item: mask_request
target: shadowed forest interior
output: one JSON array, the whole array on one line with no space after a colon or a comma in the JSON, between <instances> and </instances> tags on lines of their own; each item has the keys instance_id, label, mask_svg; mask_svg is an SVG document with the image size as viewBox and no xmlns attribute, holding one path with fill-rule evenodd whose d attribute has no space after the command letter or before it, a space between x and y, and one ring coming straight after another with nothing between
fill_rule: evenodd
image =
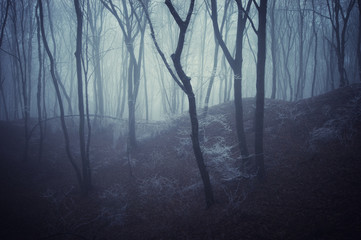
<instances>
[{"instance_id":1,"label":"shadowed forest interior","mask_svg":"<svg viewBox=\"0 0 361 240\"><path fill-rule=\"evenodd\" d=\"M0 239L295 239L357 239L361 233L361 0L183 0L0 0L1 19L0 32L0 228Z\"/></svg>"}]
</instances>

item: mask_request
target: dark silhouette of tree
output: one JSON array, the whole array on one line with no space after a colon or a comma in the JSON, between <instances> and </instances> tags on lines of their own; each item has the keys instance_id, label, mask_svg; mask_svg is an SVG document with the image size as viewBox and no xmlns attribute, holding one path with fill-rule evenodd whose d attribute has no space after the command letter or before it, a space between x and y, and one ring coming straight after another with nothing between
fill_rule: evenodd
<instances>
[{"instance_id":1,"label":"dark silhouette of tree","mask_svg":"<svg viewBox=\"0 0 361 240\"><path fill-rule=\"evenodd\" d=\"M82 56L82 37L83 19L83 15L79 1L80 0L74 0L74 4L77 20L76 48L75 54L76 60L77 77L78 97L79 123L79 136L80 148L82 167L82 179L81 186L83 194L87 195L90 189L91 185L91 172L89 160L86 149L85 130L85 119L84 100L83 91L82 68L81 60Z\"/></svg>"},{"instance_id":2,"label":"dark silhouette of tree","mask_svg":"<svg viewBox=\"0 0 361 240\"><path fill-rule=\"evenodd\" d=\"M44 16L43 9L42 0L38 0L39 10L39 17L40 27L43 45L48 56L50 63L50 71L58 102L60 113L60 115L61 125L64 137L67 156L76 174L77 179L80 186L82 186L82 179L80 170L76 164L74 159L71 153L70 146L70 141L67 126L66 126L64 110L63 103L57 77L55 71L55 64L54 59L49 47L46 37L44 25Z\"/></svg>"},{"instance_id":3,"label":"dark silhouette of tree","mask_svg":"<svg viewBox=\"0 0 361 240\"><path fill-rule=\"evenodd\" d=\"M263 180L265 176L264 163L263 139L264 125L264 109L265 87L265 70L266 48L266 31L267 9L267 0L260 0L260 5L255 4L258 11L258 27L257 32L258 41L257 64L257 74L256 87L257 91L256 98L255 123L255 155L256 165L258 169L257 175L259 179Z\"/></svg>"},{"instance_id":4,"label":"dark silhouette of tree","mask_svg":"<svg viewBox=\"0 0 361 240\"><path fill-rule=\"evenodd\" d=\"M43 71L42 67L43 67L41 42L40 23L39 17L38 10L39 5L37 3L35 13L36 13L37 33L38 54L39 66L38 76L37 89L37 106L38 120L40 136L39 145L38 158L40 162L42 159L42 154L44 135L44 128L42 122L42 109L41 105L42 81L42 71Z\"/></svg>"},{"instance_id":5,"label":"dark silhouette of tree","mask_svg":"<svg viewBox=\"0 0 361 240\"><path fill-rule=\"evenodd\" d=\"M338 70L340 77L340 87L347 86L349 82L345 68L344 64L345 58L346 34L348 23L352 9L355 4L356 0L351 0L345 1L348 3L346 8L344 8L342 2L339 0L331 0L333 1L327 0L327 6L332 27L336 38L336 43L332 46L335 48L338 64Z\"/></svg>"},{"instance_id":6,"label":"dark silhouette of tree","mask_svg":"<svg viewBox=\"0 0 361 240\"><path fill-rule=\"evenodd\" d=\"M5 27L7 22L10 4L10 0L7 0L6 2L6 6L1 5L1 23L0 42L0 50L2 47L3 40L5 29ZM3 78L2 74L1 63L0 66L0 91L1 97L3 104L3 108L5 113L5 117L6 121L9 121L9 116L7 108L6 99L5 97L3 85L4 85L5 78Z\"/></svg>"},{"instance_id":7,"label":"dark silhouette of tree","mask_svg":"<svg viewBox=\"0 0 361 240\"><path fill-rule=\"evenodd\" d=\"M247 20L247 16L246 16L249 12L252 2L252 0L248 0L246 7L244 8L241 0L236 0L237 7L238 11L237 26L237 30L235 48L235 57L233 57L221 35L221 33L218 25L217 0L211 0L212 20L214 32L220 46L229 64L233 71L234 77L234 98L235 108L236 128L238 140L238 144L241 152L242 158L246 158L249 154L246 139L244 128L243 117L242 89L242 66L243 58L242 54L243 46L243 36Z\"/></svg>"},{"instance_id":8,"label":"dark silhouette of tree","mask_svg":"<svg viewBox=\"0 0 361 240\"><path fill-rule=\"evenodd\" d=\"M202 153L199 142L199 126L196 106L196 102L191 83L191 79L184 71L181 62L181 56L184 46L186 33L190 22L194 7L195 0L191 0L189 8L185 20L182 19L170 0L166 0L165 3L179 28L179 33L176 51L171 56L178 78L173 72L157 42L155 35L154 29L145 5L141 0L138 0L144 8L151 32L151 36L157 50L173 79L176 83L184 92L187 96L189 105L189 113L191 124L191 136L193 149L197 164L200 172L204 187L205 197L207 207L214 205L214 199L212 187L210 181L208 172L204 163L203 153Z\"/></svg>"},{"instance_id":9,"label":"dark silhouette of tree","mask_svg":"<svg viewBox=\"0 0 361 240\"><path fill-rule=\"evenodd\" d=\"M134 150L136 146L135 117L136 103L140 82L140 76L142 60L142 56L144 53L144 40L145 24L142 11L137 11L140 9L135 7L133 1L129 1L129 7L126 0L121 1L121 7L114 5L112 0L102 0L103 4L116 19L122 31L126 47L129 54L128 79L128 112L129 116L128 119L129 123L128 146L128 153ZM138 57L136 55L134 45L135 39L140 32L140 42L139 46Z\"/></svg>"},{"instance_id":10,"label":"dark silhouette of tree","mask_svg":"<svg viewBox=\"0 0 361 240\"><path fill-rule=\"evenodd\" d=\"M278 55L277 54L277 46L276 31L277 25L276 27L275 12L276 0L272 0L271 2L270 11L270 28L271 46L272 66L272 86L271 99L275 99L276 98L277 80L277 63L278 65L277 59Z\"/></svg>"},{"instance_id":11,"label":"dark silhouette of tree","mask_svg":"<svg viewBox=\"0 0 361 240\"><path fill-rule=\"evenodd\" d=\"M313 34L315 38L315 42L314 57L313 77L312 82L311 93L311 97L313 97L315 92L315 88L317 71L317 65L318 47L318 36L316 26L316 15L315 10L316 12L314 0L312 0L312 9L313 7L312 16L312 26Z\"/></svg>"},{"instance_id":12,"label":"dark silhouette of tree","mask_svg":"<svg viewBox=\"0 0 361 240\"><path fill-rule=\"evenodd\" d=\"M216 77L218 62L219 48L219 44L217 38L214 36L215 45L213 61L213 65L211 74L206 94L204 105L203 115L202 118L204 118L207 116L209 104L209 101L215 77ZM220 33L222 34L225 24L227 16L227 14L226 14L230 1L227 1L224 8L224 12L221 24ZM206 0L206 6L209 13L211 16L210 9L210 8L208 3Z\"/></svg>"},{"instance_id":13,"label":"dark silhouette of tree","mask_svg":"<svg viewBox=\"0 0 361 240\"><path fill-rule=\"evenodd\" d=\"M305 80L306 72L304 60L305 59L304 55L305 37L305 18L306 12L305 8L306 2L305 0L301 1L297 1L297 8L299 16L298 27L298 44L299 42L298 49L299 54L298 57L298 75L297 82L295 88L295 100L298 100L303 98L304 91L305 85Z\"/></svg>"},{"instance_id":14,"label":"dark silhouette of tree","mask_svg":"<svg viewBox=\"0 0 361 240\"><path fill-rule=\"evenodd\" d=\"M82 41L78 34L82 34L82 20L79 18L82 18L82 14L78 0L74 0L74 5L76 10L77 16L77 48L75 53L77 60L78 88L79 106L80 119L79 137L81 142L80 144L80 148L82 160L82 172L76 163L76 162L71 152L70 145L70 140L67 126L65 120L64 108L61 94L55 69L55 64L54 59L49 47L46 37L44 25L44 16L43 9L42 0L38 0L39 16L39 20L42 39L43 45L48 56L50 63L50 71L53 82L59 107L60 113L60 117L61 125L64 137L67 156L74 170L81 190L83 194L87 194L90 188L91 184L90 166L87 157L86 159L85 141L84 124L85 120L84 115L84 107L82 89L82 82L80 84L79 81L82 81L81 71L81 47ZM80 72L78 71L80 67Z\"/></svg>"},{"instance_id":15,"label":"dark silhouette of tree","mask_svg":"<svg viewBox=\"0 0 361 240\"><path fill-rule=\"evenodd\" d=\"M99 115L105 115L104 108L104 98L103 81L101 71L101 55L100 51L101 43L101 35L103 31L104 17L104 5L98 0L93 1L87 0L87 18L92 35L88 37L92 40L90 42L92 46L92 57L94 69L94 86L95 90L94 93L96 99L95 104L95 115L99 110Z\"/></svg>"},{"instance_id":16,"label":"dark silhouette of tree","mask_svg":"<svg viewBox=\"0 0 361 240\"><path fill-rule=\"evenodd\" d=\"M32 49L33 27L33 1L26 2L24 1L19 1L18 4L12 3L10 7L12 11L11 17L14 42L14 49L15 53L13 55L16 60L14 63L18 72L17 75L21 80L18 84L19 90L20 101L22 116L24 120L24 130L25 144L23 156L23 160L26 161L28 156L29 144L30 137L29 132L30 111L31 103L31 93L32 87L31 83L32 69Z\"/></svg>"},{"instance_id":17,"label":"dark silhouette of tree","mask_svg":"<svg viewBox=\"0 0 361 240\"><path fill-rule=\"evenodd\" d=\"M55 73L57 77L59 86L60 86L60 89L67 103L68 109L67 108L69 114L73 114L71 98L66 89L62 81L61 80L60 74L59 74L57 66L57 48L56 39L54 33L54 26L51 12L50 8L50 4L49 0L46 0L46 3L49 23L50 31L50 35L52 40L53 50L54 65L55 69Z\"/></svg>"},{"instance_id":18,"label":"dark silhouette of tree","mask_svg":"<svg viewBox=\"0 0 361 240\"><path fill-rule=\"evenodd\" d=\"M357 0L358 6L358 29L357 46L357 53L358 65L359 79L361 82L361 0Z\"/></svg>"}]
</instances>

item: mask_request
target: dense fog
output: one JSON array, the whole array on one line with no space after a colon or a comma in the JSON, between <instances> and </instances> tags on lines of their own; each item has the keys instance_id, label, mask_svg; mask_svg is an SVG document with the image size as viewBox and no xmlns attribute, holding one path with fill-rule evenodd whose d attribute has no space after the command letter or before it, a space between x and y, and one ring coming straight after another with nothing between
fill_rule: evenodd
<instances>
[{"instance_id":1,"label":"dense fog","mask_svg":"<svg viewBox=\"0 0 361 240\"><path fill-rule=\"evenodd\" d=\"M132 1L133 9L129 3L114 2L121 20L129 32L130 42L128 43L115 17L104 5L101 1L82 1L83 20L83 42L82 57L86 75L89 113L127 118L128 73L130 57L125 44L132 44L137 59L141 48L143 52L140 67L139 91L136 97L136 120L160 120L187 111L186 97L169 75L151 40L149 28L142 8L137 1ZM279 99L295 100L326 92L340 86L338 67L338 41L344 45L343 56L345 74L350 84L359 80L357 55L358 37L358 5L354 4L349 14L347 8L351 1L340 1L342 9L338 16L339 29L337 34L332 25L335 21L334 1L311 1L272 1L268 2L267 28L266 97L272 97L272 80L276 79L274 96ZM27 103L31 117L37 117L37 90L39 70L39 59L37 38L36 1L22 1L10 4L5 25L4 18L8 1L2 1L2 22L3 26L1 52L1 119L20 119L24 117L24 97L28 98ZM50 49L53 53L66 113L77 114L76 68L74 55L76 40L76 17L72 1L44 1L44 26ZM191 77L198 107L203 107L213 69L215 41L210 13L210 3L197 1L186 37L185 48L182 54L182 63L187 75ZM243 43L242 86L243 97L254 97L256 92L256 72L257 38L251 24L247 20L243 36L236 36L237 8L235 1L226 1L227 10L224 14L225 3L218 3L218 21L222 28L222 35L232 55L234 55L236 38L241 38ZM178 29L176 24L163 1L146 1L158 43L170 63L170 56L176 48ZM209 101L211 106L233 99L233 74L221 48L219 48L215 77ZM41 104L48 117L59 114L50 74L49 60L43 48L43 43L40 44L42 72L41 77ZM188 1L174 1L181 17L185 17ZM256 10L253 5L249 12L249 16L257 26ZM350 14L345 22L341 16ZM141 36L144 31L144 43L141 43ZM27 93L23 97L24 84ZM70 113L69 103L72 107Z\"/></svg>"},{"instance_id":2,"label":"dense fog","mask_svg":"<svg viewBox=\"0 0 361 240\"><path fill-rule=\"evenodd\" d=\"M4 238L55 239L241 239L305 239L321 238L352 239L361 229L359 178L361 129L361 0L187 0L0 0L0 177L0 194L6 196L0 206L5 213L0 223L4 229Z\"/></svg>"}]
</instances>

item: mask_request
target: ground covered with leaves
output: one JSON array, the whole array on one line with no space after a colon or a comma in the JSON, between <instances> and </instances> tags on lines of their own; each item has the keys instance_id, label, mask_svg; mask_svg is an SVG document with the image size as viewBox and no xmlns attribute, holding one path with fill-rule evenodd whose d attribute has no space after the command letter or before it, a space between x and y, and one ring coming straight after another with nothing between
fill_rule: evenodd
<instances>
[{"instance_id":1,"label":"ground covered with leaves","mask_svg":"<svg viewBox=\"0 0 361 240\"><path fill-rule=\"evenodd\" d=\"M264 143L265 151L266 181L260 182L256 179L252 159L245 164L241 161L235 134L234 107L232 101L210 108L207 118L200 120L202 147L217 203L206 210L202 184L192 151L188 114L163 122L138 124L139 143L135 153L126 155L126 124L106 119L101 120L101 127L93 128L90 154L92 167L93 187L89 196L82 196L79 192L74 172L66 156L61 130L56 119L48 122L42 160L38 158L39 137L36 129L32 137L28 160L23 162L23 122L0 122L0 230L0 239L195 239L358 239L361 233L361 85L355 84L320 96L291 103L277 100L265 100L265 130ZM249 148L253 152L254 132L253 126L255 103L254 99L244 99L245 127ZM68 119L68 125L72 127L72 151L79 158L75 120Z\"/></svg>"}]
</instances>

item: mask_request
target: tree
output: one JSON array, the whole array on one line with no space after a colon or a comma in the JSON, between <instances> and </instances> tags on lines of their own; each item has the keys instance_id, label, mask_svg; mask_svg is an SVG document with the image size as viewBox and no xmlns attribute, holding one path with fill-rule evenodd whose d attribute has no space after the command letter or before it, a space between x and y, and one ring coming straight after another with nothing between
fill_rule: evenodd
<instances>
[{"instance_id":1,"label":"tree","mask_svg":"<svg viewBox=\"0 0 361 240\"><path fill-rule=\"evenodd\" d=\"M340 77L340 88L349 84L344 64L345 58L346 32L351 12L355 4L356 0L350 0L346 1L348 4L345 10L340 0L333 0L330 4L330 0L327 0L327 6L332 27L335 34L336 39L336 43L333 47L335 47L338 64L338 70ZM342 22L339 21L342 20Z\"/></svg>"},{"instance_id":2,"label":"tree","mask_svg":"<svg viewBox=\"0 0 361 240\"><path fill-rule=\"evenodd\" d=\"M50 71L58 103L60 112L60 118L62 130L64 137L66 152L68 158L74 170L80 187L82 192L86 194L89 189L87 184L89 183L88 180L89 180L87 175L83 176L84 172L86 165L83 165L83 172L81 172L71 152L70 145L70 140L67 126L65 120L64 108L57 76L55 68L55 63L53 55L50 50L46 36L45 32L44 23L44 14L43 9L42 0L38 0L39 15L39 19L41 34L43 45L48 56L50 63ZM79 28L79 24L78 23L77 33ZM76 1L78 0L73 0Z\"/></svg>"},{"instance_id":3,"label":"tree","mask_svg":"<svg viewBox=\"0 0 361 240\"><path fill-rule=\"evenodd\" d=\"M96 102L95 100L96 109L95 113L96 115L99 109L99 115L104 115L104 98L103 81L101 73L101 60L100 51L101 35L103 30L104 16L103 18L104 9L104 5L97 0L93 1L87 0L87 17L90 28L92 35L90 36L92 45L92 53L93 57L92 60L94 68L94 82L95 94Z\"/></svg>"},{"instance_id":4,"label":"tree","mask_svg":"<svg viewBox=\"0 0 361 240\"><path fill-rule=\"evenodd\" d=\"M7 0L6 2L6 6L1 5L1 23L0 42L0 50L3 42L4 32L8 16L10 4L10 0ZM5 115L5 118L8 122L9 120L9 116L8 114L6 100L4 92L3 85L5 80L6 79L2 77L2 73L1 64L0 65L0 90L1 98L3 103Z\"/></svg>"},{"instance_id":5,"label":"tree","mask_svg":"<svg viewBox=\"0 0 361 240\"><path fill-rule=\"evenodd\" d=\"M256 87L257 91L256 98L255 123L255 155L256 165L258 169L257 175L259 179L263 180L265 176L264 163L263 141L264 123L264 108L265 86L264 82L265 76L265 70L266 48L266 27L267 5L267 0L260 0L260 5L255 4L258 11L258 28L257 32L258 41L257 64L257 78Z\"/></svg>"},{"instance_id":6,"label":"tree","mask_svg":"<svg viewBox=\"0 0 361 240\"><path fill-rule=\"evenodd\" d=\"M244 8L241 0L236 0L237 8L238 10L236 42L235 49L235 57L233 57L221 35L221 33L218 25L217 0L211 0L212 20L214 32L220 46L227 60L233 71L234 77L234 95L236 126L237 135L238 139L238 143L241 153L242 158L246 158L249 155L244 128L243 117L242 89L242 67L243 57L242 53L243 47L243 36L247 20L247 16L249 12L252 2L252 0L248 0L246 7Z\"/></svg>"},{"instance_id":7,"label":"tree","mask_svg":"<svg viewBox=\"0 0 361 240\"><path fill-rule=\"evenodd\" d=\"M31 100L31 91L32 87L31 85L32 55L32 49L33 27L33 2L31 1L28 2L20 1L19 4L11 4L12 16L12 22L14 42L14 48L15 52L13 55L16 60L15 63L17 69L20 73L18 77L20 74L19 94L21 97L22 102L22 106L21 110L24 121L24 128L25 144L23 156L23 160L26 161L29 148L29 142L30 138L29 131L29 127Z\"/></svg>"},{"instance_id":8,"label":"tree","mask_svg":"<svg viewBox=\"0 0 361 240\"><path fill-rule=\"evenodd\" d=\"M76 13L77 21L76 47L75 55L76 59L77 76L78 96L79 122L79 135L80 149L82 165L82 186L81 186L83 194L87 195L90 189L91 185L91 173L89 159L86 153L85 128L85 121L84 100L83 91L82 68L81 62L82 54L82 34L83 18L83 14L80 5L79 0L74 0L74 5Z\"/></svg>"},{"instance_id":9,"label":"tree","mask_svg":"<svg viewBox=\"0 0 361 240\"><path fill-rule=\"evenodd\" d=\"M39 161L41 161L42 157L42 152L44 136L44 130L42 122L42 110L41 103L42 83L42 69L43 65L42 58L41 39L39 14L38 13L38 9L39 5L37 3L35 12L36 12L37 33L38 54L39 64L38 78L37 89L37 106L38 120L40 135L39 147L38 156Z\"/></svg>"},{"instance_id":10,"label":"tree","mask_svg":"<svg viewBox=\"0 0 361 240\"><path fill-rule=\"evenodd\" d=\"M219 45L218 41L214 35L215 47L213 61L213 65L211 75L209 80L209 84L207 90L204 106L203 115L202 117L204 118L207 116L209 101L213 85L217 70L218 61ZM230 1L227 1L224 8L224 12L221 24L220 33L222 33L225 25L226 19L227 14L226 14ZM207 11L209 11L209 6L207 3L206 8L207 6Z\"/></svg>"},{"instance_id":11,"label":"tree","mask_svg":"<svg viewBox=\"0 0 361 240\"><path fill-rule=\"evenodd\" d=\"M128 79L128 119L129 123L128 148L128 152L131 152L136 146L135 119L136 101L138 93L140 82L140 75L142 60L142 56L144 53L144 41L145 23L143 19L143 15L142 11L138 12L132 0L129 0L129 7L126 0L122 0L122 6L120 7L114 5L112 0L102 0L103 4L116 19L122 31L126 47L129 54ZM140 32L140 42L139 46L138 57L136 57L135 52L134 43L135 39Z\"/></svg>"},{"instance_id":12,"label":"tree","mask_svg":"<svg viewBox=\"0 0 361 240\"><path fill-rule=\"evenodd\" d=\"M275 10L276 0L273 0L271 5L270 18L270 24L271 32L270 30L271 40L271 46L272 66L272 88L271 99L275 99L276 95L277 73L277 48L276 35L276 31Z\"/></svg>"},{"instance_id":13,"label":"tree","mask_svg":"<svg viewBox=\"0 0 361 240\"><path fill-rule=\"evenodd\" d=\"M151 36L154 44L165 65L175 82L183 91L187 95L189 107L189 113L191 124L191 135L193 150L204 187L205 197L207 208L214 204L214 199L212 187L210 181L208 172L204 163L203 153L202 153L199 142L199 124L197 115L196 102L195 96L192 88L191 79L184 71L181 62L181 56L184 46L186 33L190 22L194 7L195 0L191 0L190 5L185 20L182 19L170 0L166 0L165 3L179 28L178 40L176 50L171 56L177 75L174 74L163 53L159 46L155 37L155 33L147 9L142 1L138 0L144 8L151 32Z\"/></svg>"},{"instance_id":14,"label":"tree","mask_svg":"<svg viewBox=\"0 0 361 240\"><path fill-rule=\"evenodd\" d=\"M305 0L301 1L302 0L298 1L299 24L298 31L299 37L298 41L299 45L298 49L299 53L298 62L299 69L298 70L298 76L296 86L295 99L298 100L303 98L304 91L305 85L305 76L306 69L305 71L304 56L305 34L305 19L304 21L306 13L305 8L306 2Z\"/></svg>"},{"instance_id":15,"label":"tree","mask_svg":"<svg viewBox=\"0 0 361 240\"><path fill-rule=\"evenodd\" d=\"M358 22L359 26L358 29L357 46L357 53L358 65L359 79L361 82L361 0L357 0L358 5L358 9L359 13L358 16Z\"/></svg>"},{"instance_id":16,"label":"tree","mask_svg":"<svg viewBox=\"0 0 361 240\"><path fill-rule=\"evenodd\" d=\"M312 0L312 6L313 10L312 15L312 24L313 34L315 38L315 43L314 58L314 62L313 75L311 93L311 97L315 96L314 95L315 89L316 76L317 70L317 63L318 45L318 36L316 28L316 15L315 10L316 12L314 0Z\"/></svg>"}]
</instances>

